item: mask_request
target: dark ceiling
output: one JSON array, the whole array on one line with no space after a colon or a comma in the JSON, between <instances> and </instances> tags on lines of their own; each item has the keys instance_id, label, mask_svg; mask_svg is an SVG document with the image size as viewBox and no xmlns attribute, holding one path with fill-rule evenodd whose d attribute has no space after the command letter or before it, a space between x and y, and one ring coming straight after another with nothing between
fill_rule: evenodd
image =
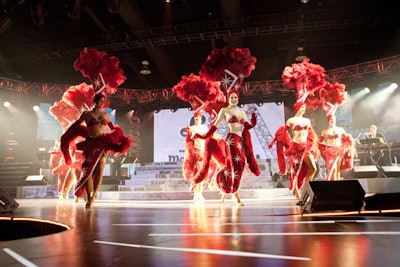
<instances>
[{"instance_id":1,"label":"dark ceiling","mask_svg":"<svg viewBox=\"0 0 400 267\"><path fill-rule=\"evenodd\" d=\"M0 76L21 81L71 85L85 81L81 74L73 69L73 62L84 47L93 47L119 57L127 79L120 87L131 89L147 89L170 88L180 81L182 75L198 74L202 64L213 48L221 48L227 45L235 47L247 47L257 59L256 68L245 81L260 81L280 79L283 68L293 63L298 47L302 47L312 63L320 64L328 70L400 54L399 1L369 0L309 0L307 4L297 0L175 0L169 5L160 0L16 0L0 0L1 9L0 40ZM146 76L139 73L143 59L149 62L152 73Z\"/></svg>"}]
</instances>

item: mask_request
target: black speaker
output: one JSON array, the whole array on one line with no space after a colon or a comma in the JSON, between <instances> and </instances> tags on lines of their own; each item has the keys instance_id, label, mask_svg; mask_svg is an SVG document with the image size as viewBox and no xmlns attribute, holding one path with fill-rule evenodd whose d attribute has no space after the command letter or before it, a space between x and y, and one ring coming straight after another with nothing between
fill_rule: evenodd
<instances>
[{"instance_id":1,"label":"black speaker","mask_svg":"<svg viewBox=\"0 0 400 267\"><path fill-rule=\"evenodd\" d=\"M31 175L26 178L25 183L27 185L47 185L48 183L48 182L44 176L45 175Z\"/></svg>"},{"instance_id":2,"label":"black speaker","mask_svg":"<svg viewBox=\"0 0 400 267\"><path fill-rule=\"evenodd\" d=\"M8 196L5 192L0 189L0 212L12 212L17 209L17 208L19 205L19 203L15 201L12 197Z\"/></svg>"},{"instance_id":3,"label":"black speaker","mask_svg":"<svg viewBox=\"0 0 400 267\"><path fill-rule=\"evenodd\" d=\"M367 194L364 200L365 204L365 210L381 210L396 209L400 209L400 179L395 177L388 177L384 178L377 178L359 179L360 184L362 185Z\"/></svg>"},{"instance_id":4,"label":"black speaker","mask_svg":"<svg viewBox=\"0 0 400 267\"><path fill-rule=\"evenodd\" d=\"M396 209L400 209L400 192L396 193L378 193L371 196L366 197L364 201L365 201L365 210L385 210Z\"/></svg>"},{"instance_id":5,"label":"black speaker","mask_svg":"<svg viewBox=\"0 0 400 267\"><path fill-rule=\"evenodd\" d=\"M381 166L384 172L387 177L400 177L400 167L396 165L392 165L394 166Z\"/></svg>"},{"instance_id":6,"label":"black speaker","mask_svg":"<svg viewBox=\"0 0 400 267\"><path fill-rule=\"evenodd\" d=\"M367 165L365 166L354 166L353 168L353 172L354 178L374 178L378 177L378 168L374 165Z\"/></svg>"},{"instance_id":7,"label":"black speaker","mask_svg":"<svg viewBox=\"0 0 400 267\"><path fill-rule=\"evenodd\" d=\"M303 211L309 212L320 211L359 211L362 209L365 192L358 180L341 180L339 181L310 181L307 186L300 199L299 203Z\"/></svg>"}]
</instances>

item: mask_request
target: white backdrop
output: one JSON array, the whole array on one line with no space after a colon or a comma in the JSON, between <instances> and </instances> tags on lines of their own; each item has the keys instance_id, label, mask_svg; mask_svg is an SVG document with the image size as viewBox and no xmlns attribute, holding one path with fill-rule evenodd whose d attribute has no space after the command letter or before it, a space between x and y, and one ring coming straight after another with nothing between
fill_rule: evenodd
<instances>
[{"instance_id":1,"label":"white backdrop","mask_svg":"<svg viewBox=\"0 0 400 267\"><path fill-rule=\"evenodd\" d=\"M192 124L193 111L189 111L188 109L179 109L173 113L169 110L162 110L159 112L154 114L154 162L169 162L182 160L184 156L185 140L185 127ZM285 124L284 113L284 105L278 105L274 103L264 103L264 105L260 107L256 106L258 111L273 136L278 127ZM251 130L254 153L262 159L267 157L266 156L263 149L253 130ZM207 113L203 113L205 120L204 124L209 126L210 120Z\"/></svg>"}]
</instances>

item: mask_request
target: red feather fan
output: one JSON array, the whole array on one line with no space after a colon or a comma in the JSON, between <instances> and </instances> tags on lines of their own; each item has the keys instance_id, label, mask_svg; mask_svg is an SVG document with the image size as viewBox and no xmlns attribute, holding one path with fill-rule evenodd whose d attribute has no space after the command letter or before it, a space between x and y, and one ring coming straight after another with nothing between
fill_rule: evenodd
<instances>
[{"instance_id":1,"label":"red feather fan","mask_svg":"<svg viewBox=\"0 0 400 267\"><path fill-rule=\"evenodd\" d=\"M62 97L62 100L66 102L69 105L75 107L79 110L81 111L86 110L91 110L92 107L94 103L93 102L93 98L95 93L92 85L89 85L85 83L81 83L81 84L74 86L69 87L67 91L65 91Z\"/></svg>"},{"instance_id":2,"label":"red feather fan","mask_svg":"<svg viewBox=\"0 0 400 267\"><path fill-rule=\"evenodd\" d=\"M201 108L202 110L207 111L206 105L207 106L217 102L225 102L225 98L220 88L220 82L211 81L191 73L189 76L182 76L182 80L176 85L172 88L172 92L176 93L177 97L187 102L191 105L193 109Z\"/></svg>"},{"instance_id":3,"label":"red feather fan","mask_svg":"<svg viewBox=\"0 0 400 267\"><path fill-rule=\"evenodd\" d=\"M78 119L81 113L78 109L74 107L69 105L64 101L61 100L56 102L50 107L49 112L60 124L63 129L65 130L74 122Z\"/></svg>"}]
</instances>

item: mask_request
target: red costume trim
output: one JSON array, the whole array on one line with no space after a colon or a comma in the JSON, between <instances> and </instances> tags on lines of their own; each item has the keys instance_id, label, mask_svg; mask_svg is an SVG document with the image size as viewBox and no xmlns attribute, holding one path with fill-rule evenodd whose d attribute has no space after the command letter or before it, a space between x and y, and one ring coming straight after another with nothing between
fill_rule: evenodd
<instances>
[{"instance_id":1,"label":"red costume trim","mask_svg":"<svg viewBox=\"0 0 400 267\"><path fill-rule=\"evenodd\" d=\"M267 146L271 149L274 143L276 143L277 157L279 169L281 174L283 175L287 173L286 161L284 156L284 152L289 146L291 142L291 139L289 135L288 130L289 127L287 125L283 126L280 126L277 130L274 139Z\"/></svg>"},{"instance_id":2,"label":"red costume trim","mask_svg":"<svg viewBox=\"0 0 400 267\"><path fill-rule=\"evenodd\" d=\"M249 169L255 176L259 176L261 172L260 171L258 164L254 156L253 148L252 143L251 136L249 132L247 131L243 133L243 142L242 142L244 154L245 154L247 165Z\"/></svg>"}]
</instances>

